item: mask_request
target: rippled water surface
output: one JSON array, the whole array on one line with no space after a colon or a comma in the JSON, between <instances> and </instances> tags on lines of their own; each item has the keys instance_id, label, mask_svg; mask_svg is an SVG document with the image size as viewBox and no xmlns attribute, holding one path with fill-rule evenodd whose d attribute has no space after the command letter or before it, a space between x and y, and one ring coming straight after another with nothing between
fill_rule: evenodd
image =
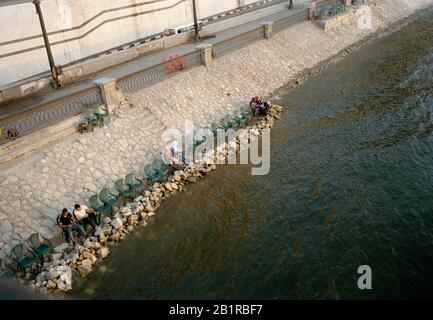
<instances>
[{"instance_id":1,"label":"rippled water surface","mask_svg":"<svg viewBox=\"0 0 433 320\"><path fill-rule=\"evenodd\" d=\"M236 165L220 166L205 179L188 187L188 192L167 199L147 227L138 229L112 251L112 255L86 279L77 282L73 295L86 298L111 299L228 299L367 298L433 297L433 20L431 16L369 44L351 54L319 75L284 95L278 103L284 106L283 116L272 131L271 170L267 176L252 176L249 166ZM370 265L373 272L373 290L363 292L356 287L358 265Z\"/></svg>"}]
</instances>

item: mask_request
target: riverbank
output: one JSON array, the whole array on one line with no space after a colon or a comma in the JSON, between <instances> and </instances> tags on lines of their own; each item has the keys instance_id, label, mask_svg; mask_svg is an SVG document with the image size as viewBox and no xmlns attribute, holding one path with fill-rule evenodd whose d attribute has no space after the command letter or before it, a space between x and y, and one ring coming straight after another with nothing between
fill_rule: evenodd
<instances>
[{"instance_id":1,"label":"riverbank","mask_svg":"<svg viewBox=\"0 0 433 320\"><path fill-rule=\"evenodd\" d=\"M373 34L384 32L395 23L414 13L425 5L430 5L433 1L395 1L384 0L372 2L373 30L360 30L356 24L350 24L325 32L310 22L306 22L277 34L269 41L261 41L214 61L211 68L196 68L132 95L129 98L134 107L119 110L112 124L87 136L76 136L48 148L43 152L17 164L13 167L3 171L0 176L0 239L1 255L7 255L14 244L22 242L33 232L38 232L48 237L58 236L59 230L54 221L60 209L66 206L70 208L77 202L84 202L103 187L112 185L115 179L124 177L129 171L141 174L143 166L161 149L160 136L165 127L183 128L185 120L194 120L195 126L202 126L218 120L226 114L247 103L250 97L257 94L268 96L286 82L297 81L301 73L334 57L347 48Z\"/></svg>"},{"instance_id":2,"label":"riverbank","mask_svg":"<svg viewBox=\"0 0 433 320\"><path fill-rule=\"evenodd\" d=\"M157 182L141 191L141 194L114 213L111 217L106 217L96 229L92 236L84 240L82 245L76 245L71 248L66 242L54 248L54 253L44 256L45 262L40 270L33 270L38 273L35 278L32 272L28 272L21 281L24 285L28 282L30 288L44 294L52 293L57 295L71 290L74 279L88 276L93 270L95 264L110 255L110 247L116 244L125 238L127 234L132 233L138 224L146 227L148 218L153 216L164 200L173 194L185 191L188 184L195 183L215 169L217 164L226 163L231 155L238 155L248 148L264 134L269 134L269 130L281 116L282 107L273 104L265 117L253 117L252 123L242 130L237 131L238 135L225 143L221 143L217 146L213 145L213 140L208 141L200 147L202 157L195 160L182 170L174 171L173 175L168 177L166 181ZM224 135L226 129L222 129L218 134Z\"/></svg>"}]
</instances>

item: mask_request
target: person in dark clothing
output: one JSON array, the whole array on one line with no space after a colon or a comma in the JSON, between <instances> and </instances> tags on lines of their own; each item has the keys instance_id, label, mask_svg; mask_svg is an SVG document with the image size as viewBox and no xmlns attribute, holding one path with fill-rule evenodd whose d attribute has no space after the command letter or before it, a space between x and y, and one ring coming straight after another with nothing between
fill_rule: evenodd
<instances>
[{"instance_id":1,"label":"person in dark clothing","mask_svg":"<svg viewBox=\"0 0 433 320\"><path fill-rule=\"evenodd\" d=\"M59 226L63 229L65 233L66 239L71 245L72 242L75 246L75 240L73 236L73 231L76 230L85 238L86 237L86 233L82 225L78 224L76 220L73 217L68 211L66 208L64 208L61 215L58 220L59 222Z\"/></svg>"}]
</instances>

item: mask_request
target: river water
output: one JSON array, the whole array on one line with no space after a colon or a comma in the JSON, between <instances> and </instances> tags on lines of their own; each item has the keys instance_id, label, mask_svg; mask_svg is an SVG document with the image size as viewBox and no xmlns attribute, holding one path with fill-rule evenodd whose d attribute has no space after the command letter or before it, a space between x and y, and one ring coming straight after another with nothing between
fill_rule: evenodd
<instances>
[{"instance_id":1,"label":"river water","mask_svg":"<svg viewBox=\"0 0 433 320\"><path fill-rule=\"evenodd\" d=\"M283 93L277 103L284 106L283 116L273 129L271 143L271 172L265 176L252 176L249 165L221 165L205 179L188 187L188 192L168 198L147 226L139 228L112 250L112 254L87 278L77 281L71 296L96 299L323 299L412 298L433 297L433 17L429 16L371 42L352 53L295 89ZM359 265L369 265L372 270L372 290L359 290L357 285Z\"/></svg>"}]
</instances>

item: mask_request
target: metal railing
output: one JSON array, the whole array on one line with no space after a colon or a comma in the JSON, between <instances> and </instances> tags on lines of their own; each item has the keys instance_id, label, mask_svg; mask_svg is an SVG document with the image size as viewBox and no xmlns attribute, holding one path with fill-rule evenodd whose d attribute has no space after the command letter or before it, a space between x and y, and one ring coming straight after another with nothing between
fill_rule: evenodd
<instances>
[{"instance_id":1,"label":"metal railing","mask_svg":"<svg viewBox=\"0 0 433 320\"><path fill-rule=\"evenodd\" d=\"M159 64L149 68L117 80L117 86L125 93L130 93L134 91L139 90L162 81L175 74L181 71L192 68L192 67L201 65L201 56L199 51L195 51L195 52L181 56L177 56Z\"/></svg>"},{"instance_id":2,"label":"metal railing","mask_svg":"<svg viewBox=\"0 0 433 320\"><path fill-rule=\"evenodd\" d=\"M273 29L273 33L277 33L297 24L307 21L309 18L309 11L310 10L306 9L300 12L295 14L279 20L275 22L274 21Z\"/></svg>"},{"instance_id":3,"label":"metal railing","mask_svg":"<svg viewBox=\"0 0 433 320\"><path fill-rule=\"evenodd\" d=\"M213 46L213 57L218 58L228 53L232 52L264 38L264 27L259 27L252 30L234 37L223 41L218 43Z\"/></svg>"},{"instance_id":4,"label":"metal railing","mask_svg":"<svg viewBox=\"0 0 433 320\"><path fill-rule=\"evenodd\" d=\"M102 98L98 87L93 88L89 88L74 94L74 95L61 98L33 108L31 110L22 112L0 121L0 125L3 129L3 137L0 137L0 143L6 142L7 132L10 129L18 130L19 136L27 135L50 125L54 124L71 116L77 115L81 113L85 110L97 104L102 104Z\"/></svg>"},{"instance_id":5,"label":"metal railing","mask_svg":"<svg viewBox=\"0 0 433 320\"><path fill-rule=\"evenodd\" d=\"M313 13L313 18L317 20L319 20L323 18L328 16L332 16L345 11L347 9L345 0L323 0L316 3L316 8Z\"/></svg>"}]
</instances>

